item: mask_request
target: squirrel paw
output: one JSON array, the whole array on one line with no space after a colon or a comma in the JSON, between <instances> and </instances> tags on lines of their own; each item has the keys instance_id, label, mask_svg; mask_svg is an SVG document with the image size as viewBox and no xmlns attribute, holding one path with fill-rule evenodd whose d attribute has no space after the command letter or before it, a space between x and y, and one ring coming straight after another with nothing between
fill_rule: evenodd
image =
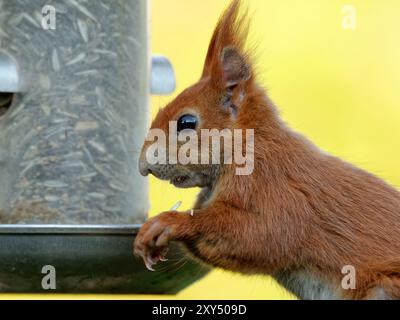
<instances>
[{"instance_id":1,"label":"squirrel paw","mask_svg":"<svg viewBox=\"0 0 400 320\"><path fill-rule=\"evenodd\" d=\"M155 271L152 267L160 261L167 261L166 257L170 241L174 240L180 213L174 212L167 212L151 219L144 224L140 230L135 240L134 247L134 254L137 256L142 257L146 266L151 271Z\"/></svg>"}]
</instances>

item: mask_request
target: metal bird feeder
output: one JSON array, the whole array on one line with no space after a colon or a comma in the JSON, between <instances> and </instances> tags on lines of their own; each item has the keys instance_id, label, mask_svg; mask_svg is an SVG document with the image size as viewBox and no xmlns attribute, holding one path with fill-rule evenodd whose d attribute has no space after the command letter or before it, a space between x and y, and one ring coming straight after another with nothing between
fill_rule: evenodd
<instances>
[{"instance_id":1,"label":"metal bird feeder","mask_svg":"<svg viewBox=\"0 0 400 320\"><path fill-rule=\"evenodd\" d=\"M175 293L208 272L191 260L177 271L172 262L157 273L149 273L132 254L132 243L139 226L146 219L148 208L147 180L138 174L138 153L146 133L148 118L148 99L150 94L167 94L175 89L175 79L171 64L162 55L149 58L148 33L148 1L144 0L0 0L0 257L0 292L44 292L41 283L43 266L52 264L57 272L57 292ZM176 259L188 259L176 245L170 254Z\"/></svg>"}]
</instances>

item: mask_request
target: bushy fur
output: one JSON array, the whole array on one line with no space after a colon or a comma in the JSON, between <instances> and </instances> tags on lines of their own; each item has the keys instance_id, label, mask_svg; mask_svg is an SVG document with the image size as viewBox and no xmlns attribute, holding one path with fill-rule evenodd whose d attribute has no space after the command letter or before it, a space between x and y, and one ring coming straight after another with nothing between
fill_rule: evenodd
<instances>
[{"instance_id":1,"label":"bushy fur","mask_svg":"<svg viewBox=\"0 0 400 320\"><path fill-rule=\"evenodd\" d=\"M210 265L247 274L269 274L301 298L310 299L336 298L341 299L381 299L400 298L400 194L397 190L373 175L321 151L305 138L289 129L280 119L274 106L262 88L257 84L250 55L244 51L248 27L246 15L239 15L240 1L234 0L220 20L212 37L205 63L203 74L200 81L182 93L159 113L151 126L168 131L168 122L176 119L188 112L195 112L201 120L201 128L228 128L255 129L255 172L249 176L236 176L233 165L220 165L217 170L193 166L189 168L175 167L174 172L191 172L194 176L201 171L206 177L192 217L187 213L166 212L148 221L141 230L136 240L135 250L150 266L164 257L170 240L182 241L194 256ZM356 270L356 290L345 290L341 287L342 267L352 265ZM221 101L229 89L237 109L235 114L221 106ZM240 54L240 58L226 64L223 56L225 48L231 48ZM240 76L230 87L227 83L232 77L229 72ZM251 74L246 77L240 77L246 70ZM168 179L173 177L167 174L161 178ZM151 172L157 176L157 167ZM143 154L148 146L145 142Z\"/></svg>"}]
</instances>

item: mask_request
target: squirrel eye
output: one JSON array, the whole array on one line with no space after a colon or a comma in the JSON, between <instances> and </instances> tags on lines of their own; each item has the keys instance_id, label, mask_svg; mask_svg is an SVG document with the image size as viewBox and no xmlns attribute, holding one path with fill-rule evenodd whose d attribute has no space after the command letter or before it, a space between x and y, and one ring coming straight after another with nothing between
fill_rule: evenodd
<instances>
[{"instance_id":1,"label":"squirrel eye","mask_svg":"<svg viewBox=\"0 0 400 320\"><path fill-rule=\"evenodd\" d=\"M190 129L195 130L197 126L198 120L196 116L188 114L187 114L180 117L177 123L177 132L179 132L186 129Z\"/></svg>"}]
</instances>

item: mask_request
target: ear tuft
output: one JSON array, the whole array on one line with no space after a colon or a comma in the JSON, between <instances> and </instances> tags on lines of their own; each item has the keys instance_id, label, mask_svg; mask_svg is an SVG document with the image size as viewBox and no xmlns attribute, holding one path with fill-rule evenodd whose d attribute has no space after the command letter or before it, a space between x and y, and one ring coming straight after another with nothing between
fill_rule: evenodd
<instances>
[{"instance_id":1,"label":"ear tuft","mask_svg":"<svg viewBox=\"0 0 400 320\"><path fill-rule=\"evenodd\" d=\"M207 53L203 71L202 78L209 77L214 77L215 82L221 80L221 59L224 48L230 47L235 49L242 54L246 52L245 48L247 36L248 36L250 22L248 16L248 10L246 6L243 10L242 7L242 0L232 0L229 6L221 16L214 31Z\"/></svg>"},{"instance_id":2,"label":"ear tuft","mask_svg":"<svg viewBox=\"0 0 400 320\"><path fill-rule=\"evenodd\" d=\"M223 78L225 87L231 87L247 81L251 78L251 73L250 68L245 58L236 48L232 47L227 47L223 49L221 56L221 62L223 70Z\"/></svg>"}]
</instances>

